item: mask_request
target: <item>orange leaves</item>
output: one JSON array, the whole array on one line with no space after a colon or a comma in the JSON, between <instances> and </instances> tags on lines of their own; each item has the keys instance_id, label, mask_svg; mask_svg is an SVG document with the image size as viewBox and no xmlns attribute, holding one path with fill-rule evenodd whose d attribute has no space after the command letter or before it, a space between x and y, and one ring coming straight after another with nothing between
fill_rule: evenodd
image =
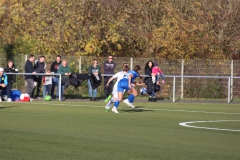
<instances>
[{"instance_id":1,"label":"orange leaves","mask_svg":"<svg viewBox=\"0 0 240 160\"><path fill-rule=\"evenodd\" d=\"M168 0L164 1L154 0L137 0L133 1L127 0L93 0L83 1L61 0L13 0L9 1L3 0L0 3L0 16L1 28L0 39L2 43L18 44L16 47L16 53L56 54L72 54L105 55L109 53L116 54L120 56L137 56L140 54L145 57L156 56L156 57L179 58L189 59L194 58L217 58L222 57L231 58L231 52L238 53L240 49L239 40L239 14L240 2L234 0L224 1L198 0L193 1L179 0Z\"/></svg>"}]
</instances>

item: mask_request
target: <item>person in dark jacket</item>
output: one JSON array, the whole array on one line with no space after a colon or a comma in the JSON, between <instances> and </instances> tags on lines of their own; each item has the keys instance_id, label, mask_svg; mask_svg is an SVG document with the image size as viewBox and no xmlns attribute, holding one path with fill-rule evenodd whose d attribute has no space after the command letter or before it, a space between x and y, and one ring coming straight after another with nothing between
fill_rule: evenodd
<instances>
[{"instance_id":1,"label":"person in dark jacket","mask_svg":"<svg viewBox=\"0 0 240 160\"><path fill-rule=\"evenodd\" d=\"M45 73L46 65L45 60L45 56L40 56L38 60L36 60L34 64L34 68L37 74L38 73ZM42 76L40 75L36 75L34 78L34 80L37 84L37 93L36 97L39 99L41 99L40 95L39 97L42 83ZM34 94L34 89L33 92Z\"/></svg>"},{"instance_id":2,"label":"person in dark jacket","mask_svg":"<svg viewBox=\"0 0 240 160\"><path fill-rule=\"evenodd\" d=\"M50 71L53 73L57 73L59 66L62 62L61 61L61 56L59 55L57 55L54 62L51 64ZM59 76L58 78L58 76L54 76L52 80L51 96L53 99L54 92L56 85L58 85ZM57 87L56 92L56 97L60 96L59 95L59 87Z\"/></svg>"},{"instance_id":3,"label":"person in dark jacket","mask_svg":"<svg viewBox=\"0 0 240 160\"><path fill-rule=\"evenodd\" d=\"M11 96L11 91L13 83L16 82L16 75L9 74L8 77L8 84L6 88L7 96L8 97L7 102L11 102L12 100L10 96ZM7 73L17 73L18 71L16 67L15 66L14 62L11 60L9 60L8 63L7 67L4 69L4 72Z\"/></svg>"},{"instance_id":4,"label":"person in dark jacket","mask_svg":"<svg viewBox=\"0 0 240 160\"><path fill-rule=\"evenodd\" d=\"M34 79L33 75L25 75L25 79L27 83L26 92L31 98L31 99L33 98L32 95L34 87L34 82L33 77ZM28 60L26 61L25 66L25 73L36 73L34 67L33 63L35 59L35 56L34 55L30 55Z\"/></svg>"},{"instance_id":5,"label":"person in dark jacket","mask_svg":"<svg viewBox=\"0 0 240 160\"><path fill-rule=\"evenodd\" d=\"M155 89L152 89L154 86L152 82L152 69L154 66L154 64L152 60L150 60L146 63L145 68L145 75L147 75L150 77L145 77L144 79L144 83L149 87L147 87L149 95L149 99L147 100L152 101L156 101Z\"/></svg>"},{"instance_id":6,"label":"person in dark jacket","mask_svg":"<svg viewBox=\"0 0 240 160\"><path fill-rule=\"evenodd\" d=\"M116 67L116 63L114 62L113 61L113 57L114 56L110 55L108 56L108 60L104 62L103 66L104 70L104 74L111 74L113 75L114 73L114 71ZM104 92L105 98L108 98L109 94L110 96L113 88L113 81L110 82L109 85L105 85L109 82L108 81L112 76L104 76Z\"/></svg>"}]
</instances>

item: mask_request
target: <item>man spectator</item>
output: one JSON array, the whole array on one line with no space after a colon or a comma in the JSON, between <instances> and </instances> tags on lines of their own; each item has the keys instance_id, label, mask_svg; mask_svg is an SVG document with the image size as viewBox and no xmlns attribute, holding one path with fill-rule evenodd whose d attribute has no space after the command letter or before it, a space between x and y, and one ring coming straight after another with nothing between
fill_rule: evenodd
<instances>
[{"instance_id":1,"label":"man spectator","mask_svg":"<svg viewBox=\"0 0 240 160\"><path fill-rule=\"evenodd\" d=\"M51 64L50 71L54 73L57 73L59 66L61 63L61 56L59 55L57 55L54 62ZM54 76L52 80L51 96L53 98L55 87L57 85L58 85L59 76L58 78L58 76ZM57 86L56 92L56 97L60 96L59 95L59 91Z\"/></svg>"},{"instance_id":2,"label":"man spectator","mask_svg":"<svg viewBox=\"0 0 240 160\"><path fill-rule=\"evenodd\" d=\"M116 67L116 63L114 62L113 61L113 57L114 56L110 55L108 56L108 60L104 62L103 69L104 67L104 74L114 74L114 71ZM109 85L106 85L111 77L112 76L104 76L104 94L106 99L110 99L109 95L110 97L112 92L113 86L113 81L110 82Z\"/></svg>"},{"instance_id":3,"label":"man spectator","mask_svg":"<svg viewBox=\"0 0 240 160\"><path fill-rule=\"evenodd\" d=\"M34 70L35 68L36 73L45 73L46 66L45 59L45 55L44 57L43 55L39 57L39 60L36 60L34 66ZM34 77L34 81L37 82L37 96L35 96L39 99L41 99L41 97L39 95L41 89L42 81L42 77L41 75L37 75ZM34 94L34 90L33 88L33 92Z\"/></svg>"},{"instance_id":4,"label":"man spectator","mask_svg":"<svg viewBox=\"0 0 240 160\"><path fill-rule=\"evenodd\" d=\"M64 75L61 77L66 76L70 76L71 75L70 68L67 64L67 61L65 60L63 60L61 64L59 66L57 73L62 74L60 75ZM65 84L61 83L61 94L58 96L60 96L60 100L63 101L66 99L63 97L64 89L64 85ZM59 86L59 81L58 84Z\"/></svg>"},{"instance_id":5,"label":"man spectator","mask_svg":"<svg viewBox=\"0 0 240 160\"><path fill-rule=\"evenodd\" d=\"M8 78L6 74L4 73L4 69L2 68L0 68L0 103L2 101L2 97L3 95L2 91L5 90L8 83Z\"/></svg>"},{"instance_id":6,"label":"man spectator","mask_svg":"<svg viewBox=\"0 0 240 160\"><path fill-rule=\"evenodd\" d=\"M27 93L31 98L32 99L33 97L32 92L33 94L34 84L33 75L25 75L25 79L27 83L26 91ZM34 55L30 55L28 60L26 61L25 66L25 73L36 73L34 68L33 63L35 59L35 56Z\"/></svg>"}]
</instances>

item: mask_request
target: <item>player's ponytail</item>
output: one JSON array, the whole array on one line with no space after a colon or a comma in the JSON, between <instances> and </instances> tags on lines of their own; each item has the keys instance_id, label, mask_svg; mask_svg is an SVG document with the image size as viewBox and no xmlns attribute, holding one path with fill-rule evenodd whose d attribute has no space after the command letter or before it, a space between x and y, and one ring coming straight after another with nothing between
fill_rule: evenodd
<instances>
[{"instance_id":1,"label":"player's ponytail","mask_svg":"<svg viewBox=\"0 0 240 160\"><path fill-rule=\"evenodd\" d=\"M126 72L129 70L129 66L128 65L124 65L123 67L123 71L127 71Z\"/></svg>"}]
</instances>

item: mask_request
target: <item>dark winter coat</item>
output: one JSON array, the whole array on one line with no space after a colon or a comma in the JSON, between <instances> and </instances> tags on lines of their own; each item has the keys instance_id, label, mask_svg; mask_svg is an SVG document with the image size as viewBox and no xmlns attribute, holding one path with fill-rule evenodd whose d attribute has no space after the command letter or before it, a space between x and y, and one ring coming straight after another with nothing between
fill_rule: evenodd
<instances>
[{"instance_id":1,"label":"dark winter coat","mask_svg":"<svg viewBox=\"0 0 240 160\"><path fill-rule=\"evenodd\" d=\"M145 68L145 75L148 75L150 77L145 77L144 80L145 85L150 78L152 81L152 75L151 77L152 71L152 69L150 68Z\"/></svg>"},{"instance_id":2,"label":"dark winter coat","mask_svg":"<svg viewBox=\"0 0 240 160\"><path fill-rule=\"evenodd\" d=\"M89 78L89 74L88 73L78 74L73 73L73 74L70 75L70 79L68 80L70 80L70 84L76 88L82 85L81 84L81 83Z\"/></svg>"},{"instance_id":3,"label":"dark winter coat","mask_svg":"<svg viewBox=\"0 0 240 160\"><path fill-rule=\"evenodd\" d=\"M18 71L16 71L16 68L14 64L12 68L11 67L10 69L8 65L4 70L5 73L18 73ZM8 79L8 82L12 83L16 82L16 75L9 74L7 75Z\"/></svg>"},{"instance_id":4,"label":"dark winter coat","mask_svg":"<svg viewBox=\"0 0 240 160\"><path fill-rule=\"evenodd\" d=\"M160 91L160 85L158 85L155 83L153 83L151 78L147 79L149 80L146 80L145 84L147 85L147 90L148 94L151 94L153 90L156 94L156 92Z\"/></svg>"},{"instance_id":5,"label":"dark winter coat","mask_svg":"<svg viewBox=\"0 0 240 160\"><path fill-rule=\"evenodd\" d=\"M97 88L101 85L102 79L101 75L99 73L99 76L100 80L97 80L96 76L94 74L90 74L89 77L91 85L93 90Z\"/></svg>"},{"instance_id":6,"label":"dark winter coat","mask_svg":"<svg viewBox=\"0 0 240 160\"><path fill-rule=\"evenodd\" d=\"M36 60L34 66L36 73L45 73L46 65L46 63L44 62L41 63L39 60ZM39 78L43 77L38 75L35 77Z\"/></svg>"},{"instance_id":7,"label":"dark winter coat","mask_svg":"<svg viewBox=\"0 0 240 160\"><path fill-rule=\"evenodd\" d=\"M25 64L25 73L33 73L35 71L33 63L29 60L27 60ZM29 78L33 79L33 75L25 75L25 79L31 79Z\"/></svg>"},{"instance_id":8,"label":"dark winter coat","mask_svg":"<svg viewBox=\"0 0 240 160\"><path fill-rule=\"evenodd\" d=\"M104 74L114 74L114 70L116 67L116 63L114 62L110 62L109 64L109 61L105 61L103 65L104 69Z\"/></svg>"},{"instance_id":9,"label":"dark winter coat","mask_svg":"<svg viewBox=\"0 0 240 160\"><path fill-rule=\"evenodd\" d=\"M58 64L57 61L55 61L51 64L50 71L56 73L57 73L59 65L61 64L61 60Z\"/></svg>"}]
</instances>

